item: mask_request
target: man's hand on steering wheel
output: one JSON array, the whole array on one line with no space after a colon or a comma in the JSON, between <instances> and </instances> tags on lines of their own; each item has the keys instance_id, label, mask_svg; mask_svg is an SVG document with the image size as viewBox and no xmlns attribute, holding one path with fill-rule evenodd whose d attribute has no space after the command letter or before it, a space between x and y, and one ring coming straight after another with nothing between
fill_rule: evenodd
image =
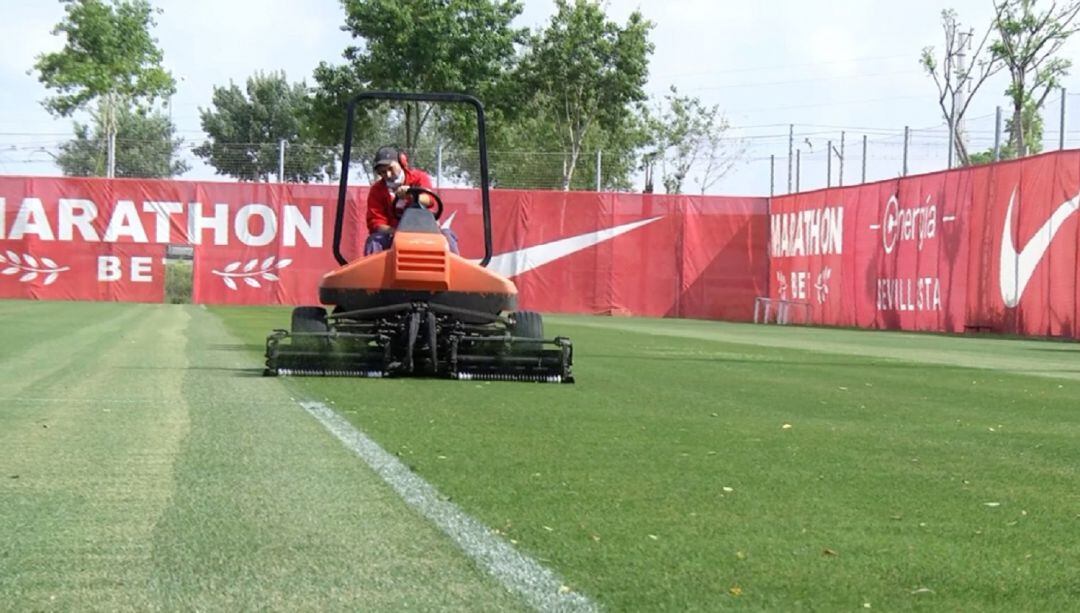
<instances>
[{"instance_id":1,"label":"man's hand on steering wheel","mask_svg":"<svg viewBox=\"0 0 1080 613\"><path fill-rule=\"evenodd\" d=\"M433 190L418 186L414 186L402 185L395 190L395 202L394 211L399 218L404 214L404 210L413 204L424 206L430 210L437 221L440 218L443 212L444 207L440 197ZM403 207L397 206L397 201L402 199L411 199L411 203ZM421 200L421 196L427 196L430 201L434 203L434 210L430 204L424 205Z\"/></svg>"}]
</instances>

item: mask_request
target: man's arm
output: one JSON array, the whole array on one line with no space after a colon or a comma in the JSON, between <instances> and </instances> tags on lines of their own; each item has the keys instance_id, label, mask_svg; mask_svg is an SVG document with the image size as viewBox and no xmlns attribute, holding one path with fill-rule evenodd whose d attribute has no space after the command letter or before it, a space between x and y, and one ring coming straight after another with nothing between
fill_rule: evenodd
<instances>
[{"instance_id":1,"label":"man's arm","mask_svg":"<svg viewBox=\"0 0 1080 613\"><path fill-rule=\"evenodd\" d=\"M433 190L433 184L430 175L423 171L418 169L413 170L414 175L412 185L425 188L429 190ZM427 194L420 194L419 201L422 206L429 208L434 204L434 200ZM399 189L399 193L404 197L409 186L403 186Z\"/></svg>"},{"instance_id":2,"label":"man's arm","mask_svg":"<svg viewBox=\"0 0 1080 613\"><path fill-rule=\"evenodd\" d=\"M380 184L375 184L370 187L368 192L366 220L367 226L370 233L381 232L388 232L392 234L393 230L386 212L384 199L379 197L377 190L382 189L385 193L385 188Z\"/></svg>"}]
</instances>

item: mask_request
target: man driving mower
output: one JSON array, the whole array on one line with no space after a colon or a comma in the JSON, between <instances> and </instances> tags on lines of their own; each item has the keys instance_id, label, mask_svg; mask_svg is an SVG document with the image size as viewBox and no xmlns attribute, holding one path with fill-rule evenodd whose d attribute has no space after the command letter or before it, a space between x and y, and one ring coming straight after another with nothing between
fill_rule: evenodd
<instances>
[{"instance_id":1,"label":"man driving mower","mask_svg":"<svg viewBox=\"0 0 1080 613\"><path fill-rule=\"evenodd\" d=\"M366 222L369 234L364 246L364 256L387 250L391 247L394 233L404 209L410 202L409 187L432 189L432 181L427 173L419 169L410 168L405 153L392 146L383 146L376 151L373 167L375 174L380 178L370 188L368 193ZM441 231L446 238L451 252L458 254L458 238L451 229L444 227ZM431 197L426 194L419 194L418 198L421 205L429 208L433 203Z\"/></svg>"}]
</instances>

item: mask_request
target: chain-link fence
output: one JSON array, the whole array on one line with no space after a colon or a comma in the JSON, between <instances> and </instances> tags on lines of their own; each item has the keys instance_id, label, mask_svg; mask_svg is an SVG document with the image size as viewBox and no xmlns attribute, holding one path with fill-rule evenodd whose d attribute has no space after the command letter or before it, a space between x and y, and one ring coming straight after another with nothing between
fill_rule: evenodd
<instances>
[{"instance_id":1,"label":"chain-link fence","mask_svg":"<svg viewBox=\"0 0 1080 613\"><path fill-rule=\"evenodd\" d=\"M681 192L720 194L779 194L936 171L949 168L949 126L875 127L792 124L732 127L720 142L722 150L735 154L735 162L722 178L705 177L701 163L691 168L682 181ZM200 147L205 137L196 132L181 134L175 145L117 140L117 177L137 177L335 183L340 173L341 148L284 141L228 145L210 151ZM680 160L662 156L618 156L593 149L578 151L489 150L489 174L494 187L545 190L650 191L665 192L665 179L678 171ZM106 143L87 140L79 151L72 151L70 133L0 133L0 173L10 175L59 175L105 176ZM428 171L438 187L479 185L479 157L476 149L430 145L410 150L410 164ZM1047 100L1042 111L1042 151L1080 147L1080 94L1068 94ZM960 128L969 154L986 154L1006 145L1005 123L1011 110L1002 108L1000 121L996 112L968 117ZM372 181L370 150L355 147L350 168L350 184L363 185Z\"/></svg>"},{"instance_id":2,"label":"chain-link fence","mask_svg":"<svg viewBox=\"0 0 1080 613\"><path fill-rule=\"evenodd\" d=\"M777 194L878 180L913 174L932 172L949 168L949 126L943 123L932 127L909 127L888 130L834 126L789 126L789 133L774 137L766 143L753 143L745 168L756 169L751 174L756 177L761 175L760 167L766 167L768 193ZM1080 94L1067 94L1047 100L1042 112L1041 148L1028 154L1060 149L1080 148ZM959 127L969 155L992 159L996 147L1004 150L1009 136L1005 129L1011 109L1002 109L998 112L967 117ZM952 167L960 166L960 161L954 157ZM1069 124L1069 117L1076 118L1074 126ZM790 174L788 148L791 142Z\"/></svg>"}]
</instances>

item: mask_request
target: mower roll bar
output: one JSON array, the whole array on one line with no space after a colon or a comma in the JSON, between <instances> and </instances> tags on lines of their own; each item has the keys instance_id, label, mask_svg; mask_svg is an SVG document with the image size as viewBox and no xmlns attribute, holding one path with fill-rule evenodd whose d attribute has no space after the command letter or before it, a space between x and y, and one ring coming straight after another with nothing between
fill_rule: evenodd
<instances>
[{"instance_id":1,"label":"mower roll bar","mask_svg":"<svg viewBox=\"0 0 1080 613\"><path fill-rule=\"evenodd\" d=\"M333 254L339 265L345 265L349 262L341 253L341 242L345 203L346 203L355 111L359 102L370 100L382 100L412 102L442 102L463 103L472 105L477 112L480 172L484 238L484 256L479 265L487 267L492 255L491 222L485 120L483 105L478 99L470 95L454 93L415 93L380 91L372 91L356 94L348 104L341 172L333 238Z\"/></svg>"}]
</instances>

